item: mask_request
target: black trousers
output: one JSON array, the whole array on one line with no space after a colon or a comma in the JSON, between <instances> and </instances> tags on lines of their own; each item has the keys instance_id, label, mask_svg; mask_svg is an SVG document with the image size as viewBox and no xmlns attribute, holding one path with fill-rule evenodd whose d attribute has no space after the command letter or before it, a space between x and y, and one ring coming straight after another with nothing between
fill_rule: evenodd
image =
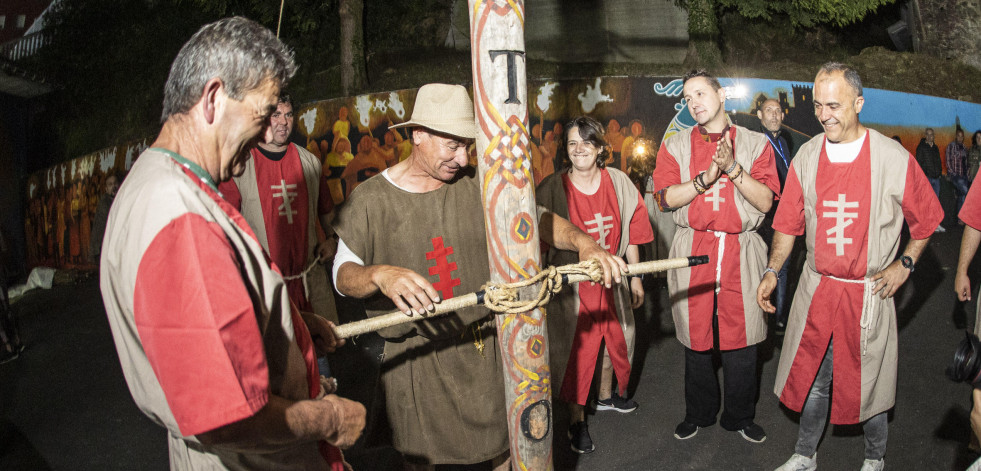
<instances>
[{"instance_id":1,"label":"black trousers","mask_svg":"<svg viewBox=\"0 0 981 471\"><path fill-rule=\"evenodd\" d=\"M758 390L757 371L757 346L753 345L740 349L720 352L724 382L724 409L720 421L722 428L732 431L740 430L753 423ZM720 409L720 387L713 361L713 350L700 352L685 348L685 378L686 422L702 427L713 425Z\"/></svg>"}]
</instances>

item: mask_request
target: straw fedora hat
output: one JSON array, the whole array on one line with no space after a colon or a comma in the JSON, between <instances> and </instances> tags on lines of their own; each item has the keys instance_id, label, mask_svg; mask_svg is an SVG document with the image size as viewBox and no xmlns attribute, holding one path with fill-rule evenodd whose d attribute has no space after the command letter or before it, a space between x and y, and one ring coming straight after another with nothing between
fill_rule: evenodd
<instances>
[{"instance_id":1,"label":"straw fedora hat","mask_svg":"<svg viewBox=\"0 0 981 471\"><path fill-rule=\"evenodd\" d=\"M435 83L422 86L417 93L414 106L410 120L401 124L393 125L389 129L414 127L419 126L441 133L465 139L476 139L476 127L472 101L465 87L458 85L452 85Z\"/></svg>"}]
</instances>

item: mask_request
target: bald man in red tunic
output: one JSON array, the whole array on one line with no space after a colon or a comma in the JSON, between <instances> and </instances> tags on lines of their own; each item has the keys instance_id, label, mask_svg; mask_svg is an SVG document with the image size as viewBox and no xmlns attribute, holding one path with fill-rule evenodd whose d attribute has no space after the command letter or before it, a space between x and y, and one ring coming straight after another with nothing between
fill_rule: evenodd
<instances>
[{"instance_id":1,"label":"bald man in red tunic","mask_svg":"<svg viewBox=\"0 0 981 471\"><path fill-rule=\"evenodd\" d=\"M773 225L774 235L770 259L757 293L759 305L772 314L775 310L769 298L777 282L776 273L790 253L795 236L806 235L807 257L789 317L774 389L784 406L801 413L799 434L794 453L779 471L817 469L816 451L829 415L833 424L863 423L866 449L862 471L883 470L888 424L886 412L895 404L897 361L897 329L893 295L908 277L932 233L944 216L934 191L912 155L895 141L862 125L857 118L864 104L860 77L853 68L834 62L825 64L816 76L813 92L815 114L825 131L803 145L793 160ZM911 239L900 256L896 258L903 221L908 222Z\"/></svg>"},{"instance_id":2,"label":"bald man in red tunic","mask_svg":"<svg viewBox=\"0 0 981 471\"><path fill-rule=\"evenodd\" d=\"M656 191L654 198L661 211L672 211L677 228L670 250L670 257L708 255L709 264L669 272L667 277L677 338L685 347L685 387L686 415L675 431L675 438L687 439L696 435L698 428L713 425L720 408L719 385L713 364L714 349L720 351L725 381L725 407L719 422L724 429L737 432L748 441L759 443L767 439L764 430L754 422L757 391L757 344L766 338L766 319L752 294L766 263L766 246L757 231L780 186L772 149L764 135L730 123L724 109L725 92L716 78L703 71L693 71L684 78L684 95L688 108L698 125L668 138L660 148L652 178Z\"/></svg>"}]
</instances>

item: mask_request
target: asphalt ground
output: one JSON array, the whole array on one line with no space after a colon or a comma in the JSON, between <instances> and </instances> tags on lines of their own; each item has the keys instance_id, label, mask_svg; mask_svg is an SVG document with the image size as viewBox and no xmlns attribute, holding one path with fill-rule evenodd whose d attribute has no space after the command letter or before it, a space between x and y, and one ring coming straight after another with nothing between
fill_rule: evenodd
<instances>
[{"instance_id":1,"label":"asphalt ground","mask_svg":"<svg viewBox=\"0 0 981 471\"><path fill-rule=\"evenodd\" d=\"M31 292L13 304L27 350L16 360L0 366L0 470L168 470L165 430L154 424L135 407L124 382L98 290L95 278ZM755 421L767 431L768 440L756 445L717 425L699 430L696 436L683 442L673 437L674 428L684 417L683 382L683 347L674 337L663 283L648 279L648 303L637 312L638 342L630 394L641 406L632 413L599 412L587 416L596 451L585 456L572 453L566 434L569 418L562 403L555 402L553 468L592 470L773 470L793 454L799 415L782 407L772 392L782 337L771 335L760 347L760 392ZM896 407L890 414L887 469L922 470L963 470L976 456L967 450L971 387L949 381L943 373L965 328L974 328L974 302L957 303L952 289L961 229L948 217L946 234L936 234L907 284L897 295L900 364ZM397 453L385 445L387 433L376 392L379 338L367 335L344 347L329 360L340 385L339 393L369 405L370 423L363 439L346 453L356 469L378 470L399 469ZM863 462L863 437L859 426L830 426L817 452L820 469L857 470ZM356 306L345 300L340 303L346 317L358 317ZM981 279L981 270L973 268L974 280Z\"/></svg>"}]
</instances>

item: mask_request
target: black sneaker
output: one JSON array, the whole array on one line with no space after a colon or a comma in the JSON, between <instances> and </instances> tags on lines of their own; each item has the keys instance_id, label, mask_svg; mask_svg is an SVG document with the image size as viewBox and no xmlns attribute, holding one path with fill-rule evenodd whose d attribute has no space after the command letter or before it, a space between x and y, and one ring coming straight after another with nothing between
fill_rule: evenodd
<instances>
[{"instance_id":1,"label":"black sneaker","mask_svg":"<svg viewBox=\"0 0 981 471\"><path fill-rule=\"evenodd\" d=\"M618 393L613 393L609 399L596 401L596 410L599 411L610 410L622 413L628 413L637 409L638 405L635 401L621 397Z\"/></svg>"},{"instance_id":2,"label":"black sneaker","mask_svg":"<svg viewBox=\"0 0 981 471\"><path fill-rule=\"evenodd\" d=\"M764 430L759 425L752 423L740 430L739 429L739 434L748 441L755 443L761 443L765 441L767 437Z\"/></svg>"},{"instance_id":3,"label":"black sneaker","mask_svg":"<svg viewBox=\"0 0 981 471\"><path fill-rule=\"evenodd\" d=\"M684 421L678 425L675 430L674 437L681 440L685 440L694 437L697 433L699 427L686 421Z\"/></svg>"},{"instance_id":4,"label":"black sneaker","mask_svg":"<svg viewBox=\"0 0 981 471\"><path fill-rule=\"evenodd\" d=\"M588 432L588 428L585 421L580 421L569 426L568 436L570 440L570 444L572 451L581 454L587 454L594 451L595 447Z\"/></svg>"}]
</instances>

